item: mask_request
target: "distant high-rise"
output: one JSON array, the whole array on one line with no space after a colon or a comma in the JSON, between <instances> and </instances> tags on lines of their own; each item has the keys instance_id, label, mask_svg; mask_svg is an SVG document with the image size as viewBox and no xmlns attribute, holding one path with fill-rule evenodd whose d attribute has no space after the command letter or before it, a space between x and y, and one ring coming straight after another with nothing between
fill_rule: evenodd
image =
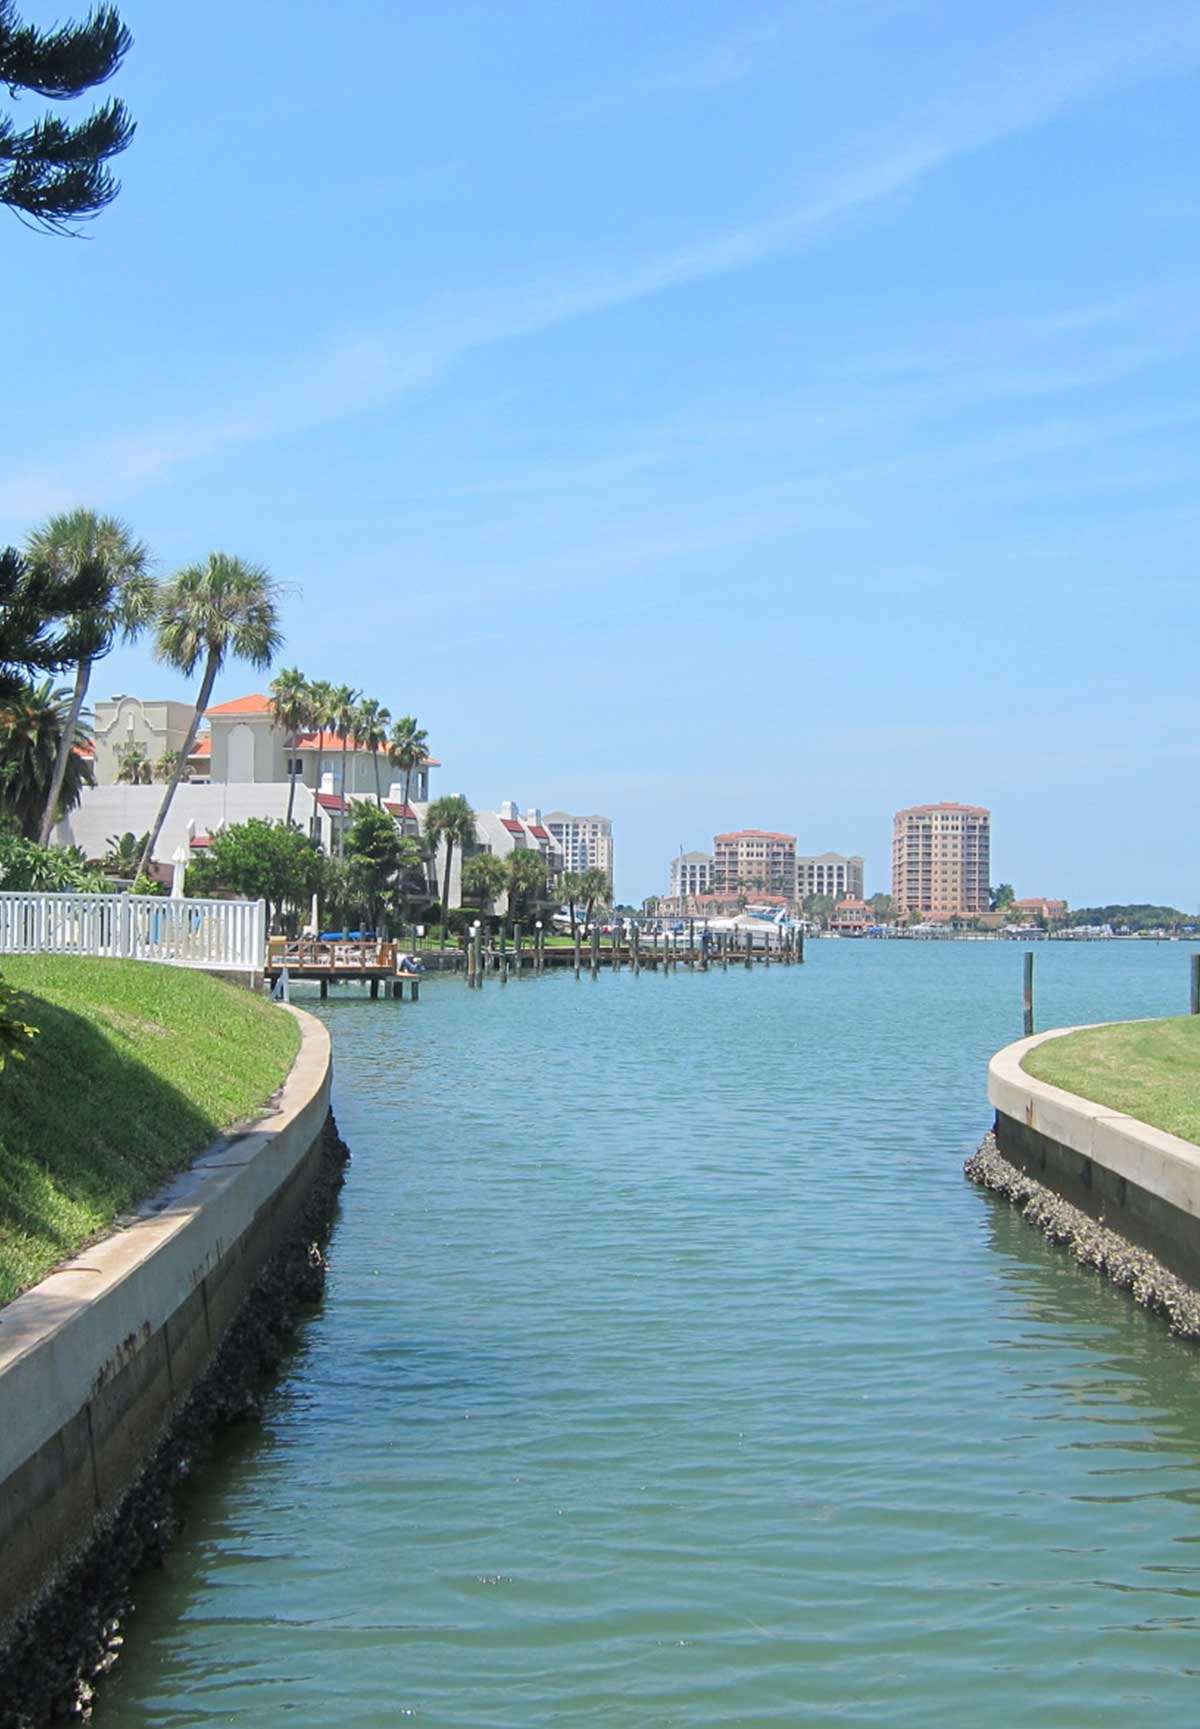
<instances>
[{"instance_id":1,"label":"distant high-rise","mask_svg":"<svg viewBox=\"0 0 1200 1729\"><path fill-rule=\"evenodd\" d=\"M990 812L984 808L949 802L906 808L895 813L893 836L893 897L899 909L937 917L971 915L988 911L990 895Z\"/></svg>"},{"instance_id":2,"label":"distant high-rise","mask_svg":"<svg viewBox=\"0 0 1200 1729\"><path fill-rule=\"evenodd\" d=\"M689 898L710 893L712 889L713 865L713 855L695 850L671 858L669 878L669 894L672 899L680 897Z\"/></svg>"},{"instance_id":3,"label":"distant high-rise","mask_svg":"<svg viewBox=\"0 0 1200 1729\"><path fill-rule=\"evenodd\" d=\"M802 899L814 896L828 896L838 900L848 897L861 900L864 893L864 861L861 855L843 855L827 852L819 855L797 857L797 892Z\"/></svg>"},{"instance_id":4,"label":"distant high-rise","mask_svg":"<svg viewBox=\"0 0 1200 1729\"><path fill-rule=\"evenodd\" d=\"M756 894L793 901L796 896L796 859L794 835L751 829L714 836L713 889L717 894L745 894L751 898Z\"/></svg>"},{"instance_id":5,"label":"distant high-rise","mask_svg":"<svg viewBox=\"0 0 1200 1729\"><path fill-rule=\"evenodd\" d=\"M613 836L611 819L601 816L578 817L562 811L551 811L543 821L562 850L564 871L581 873L594 867L606 872L611 889L613 885Z\"/></svg>"}]
</instances>

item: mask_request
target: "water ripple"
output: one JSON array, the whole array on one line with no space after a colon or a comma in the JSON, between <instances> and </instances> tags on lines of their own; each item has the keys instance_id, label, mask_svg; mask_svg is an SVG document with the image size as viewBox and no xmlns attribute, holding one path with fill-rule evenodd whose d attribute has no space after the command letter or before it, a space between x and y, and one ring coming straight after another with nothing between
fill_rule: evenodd
<instances>
[{"instance_id":1,"label":"water ripple","mask_svg":"<svg viewBox=\"0 0 1200 1729\"><path fill-rule=\"evenodd\" d=\"M406 1719L444 1729L811 1725L1096 1729L1147 1709L1191 1720L1200 1581L1200 1358L960 1177L961 1161L987 1123L983 1076L989 1052L1019 1031L1020 953L999 945L875 945L815 944L806 969L525 982L469 994L457 981L430 981L420 1005L327 1004L337 1050L336 1110L355 1157L337 1231L329 1297L271 1402L265 1432L232 1435L190 1500L186 1535L132 1621L128 1651L97 1712L98 1729L287 1723L368 1729ZM1058 1023L1184 1007L1186 950L1142 944L1039 952L1042 1013Z\"/></svg>"}]
</instances>

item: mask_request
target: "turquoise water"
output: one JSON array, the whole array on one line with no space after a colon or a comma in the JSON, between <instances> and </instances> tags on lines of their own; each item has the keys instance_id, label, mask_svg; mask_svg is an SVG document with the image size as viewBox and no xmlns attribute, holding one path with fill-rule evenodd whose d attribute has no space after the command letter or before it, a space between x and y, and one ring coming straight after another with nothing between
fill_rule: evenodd
<instances>
[{"instance_id":1,"label":"turquoise water","mask_svg":"<svg viewBox=\"0 0 1200 1729\"><path fill-rule=\"evenodd\" d=\"M187 1527L164 1572L144 1582L122 1660L96 1712L99 1729L152 1725L436 1726L440 1729L806 1725L1092 1729L1156 1712L1168 1723L1193 1721L1200 1657L1200 1357L960 1176L987 1122L986 1058L1020 1031L1021 950L1001 944L813 943L805 968L524 981L471 993L459 981L430 981L419 1005L328 1003L337 1054L336 1111L355 1156L335 1237L329 1294L270 1401L265 1428L232 1436L189 1503ZM1188 947L1110 944L1038 950L1039 1025L1186 1009Z\"/></svg>"}]
</instances>

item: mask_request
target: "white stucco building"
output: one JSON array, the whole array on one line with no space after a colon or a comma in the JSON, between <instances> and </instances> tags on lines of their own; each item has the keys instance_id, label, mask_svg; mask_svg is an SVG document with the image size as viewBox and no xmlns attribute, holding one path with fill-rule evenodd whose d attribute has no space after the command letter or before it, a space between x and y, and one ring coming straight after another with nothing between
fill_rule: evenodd
<instances>
[{"instance_id":1,"label":"white stucco building","mask_svg":"<svg viewBox=\"0 0 1200 1729\"><path fill-rule=\"evenodd\" d=\"M797 891L802 900L814 895L828 896L836 900L847 898L861 900L864 892L864 861L861 855L839 855L830 851L820 855L798 856L796 860Z\"/></svg>"},{"instance_id":2,"label":"white stucco building","mask_svg":"<svg viewBox=\"0 0 1200 1729\"><path fill-rule=\"evenodd\" d=\"M694 851L674 856L670 862L669 883L669 896L672 900L687 899L712 892L714 855L700 851Z\"/></svg>"}]
</instances>

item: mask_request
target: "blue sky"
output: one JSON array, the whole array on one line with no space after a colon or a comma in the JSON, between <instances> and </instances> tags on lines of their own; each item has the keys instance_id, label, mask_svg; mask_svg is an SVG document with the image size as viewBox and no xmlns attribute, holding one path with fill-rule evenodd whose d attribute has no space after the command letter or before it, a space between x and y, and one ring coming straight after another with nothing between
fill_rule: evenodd
<instances>
[{"instance_id":1,"label":"blue sky","mask_svg":"<svg viewBox=\"0 0 1200 1729\"><path fill-rule=\"evenodd\" d=\"M444 765L436 790L613 815L622 898L664 889L668 856L738 825L795 831L802 851L862 851L870 890L888 887L891 811L944 797L992 807L994 875L1025 893L1199 904L1196 705L1200 284L1200 9L1194 3L950 5L906 0L814 0L807 4L400 5L271 0L183 8L126 0L136 45L115 85L139 120L119 200L78 242L42 238L9 221L3 235L11 332L0 534L18 540L48 511L81 502L120 512L170 569L218 547L264 563L288 586L285 660L420 716ZM140 647L114 652L94 689L186 697L188 689ZM260 686L260 676L231 666L220 699Z\"/></svg>"}]
</instances>

